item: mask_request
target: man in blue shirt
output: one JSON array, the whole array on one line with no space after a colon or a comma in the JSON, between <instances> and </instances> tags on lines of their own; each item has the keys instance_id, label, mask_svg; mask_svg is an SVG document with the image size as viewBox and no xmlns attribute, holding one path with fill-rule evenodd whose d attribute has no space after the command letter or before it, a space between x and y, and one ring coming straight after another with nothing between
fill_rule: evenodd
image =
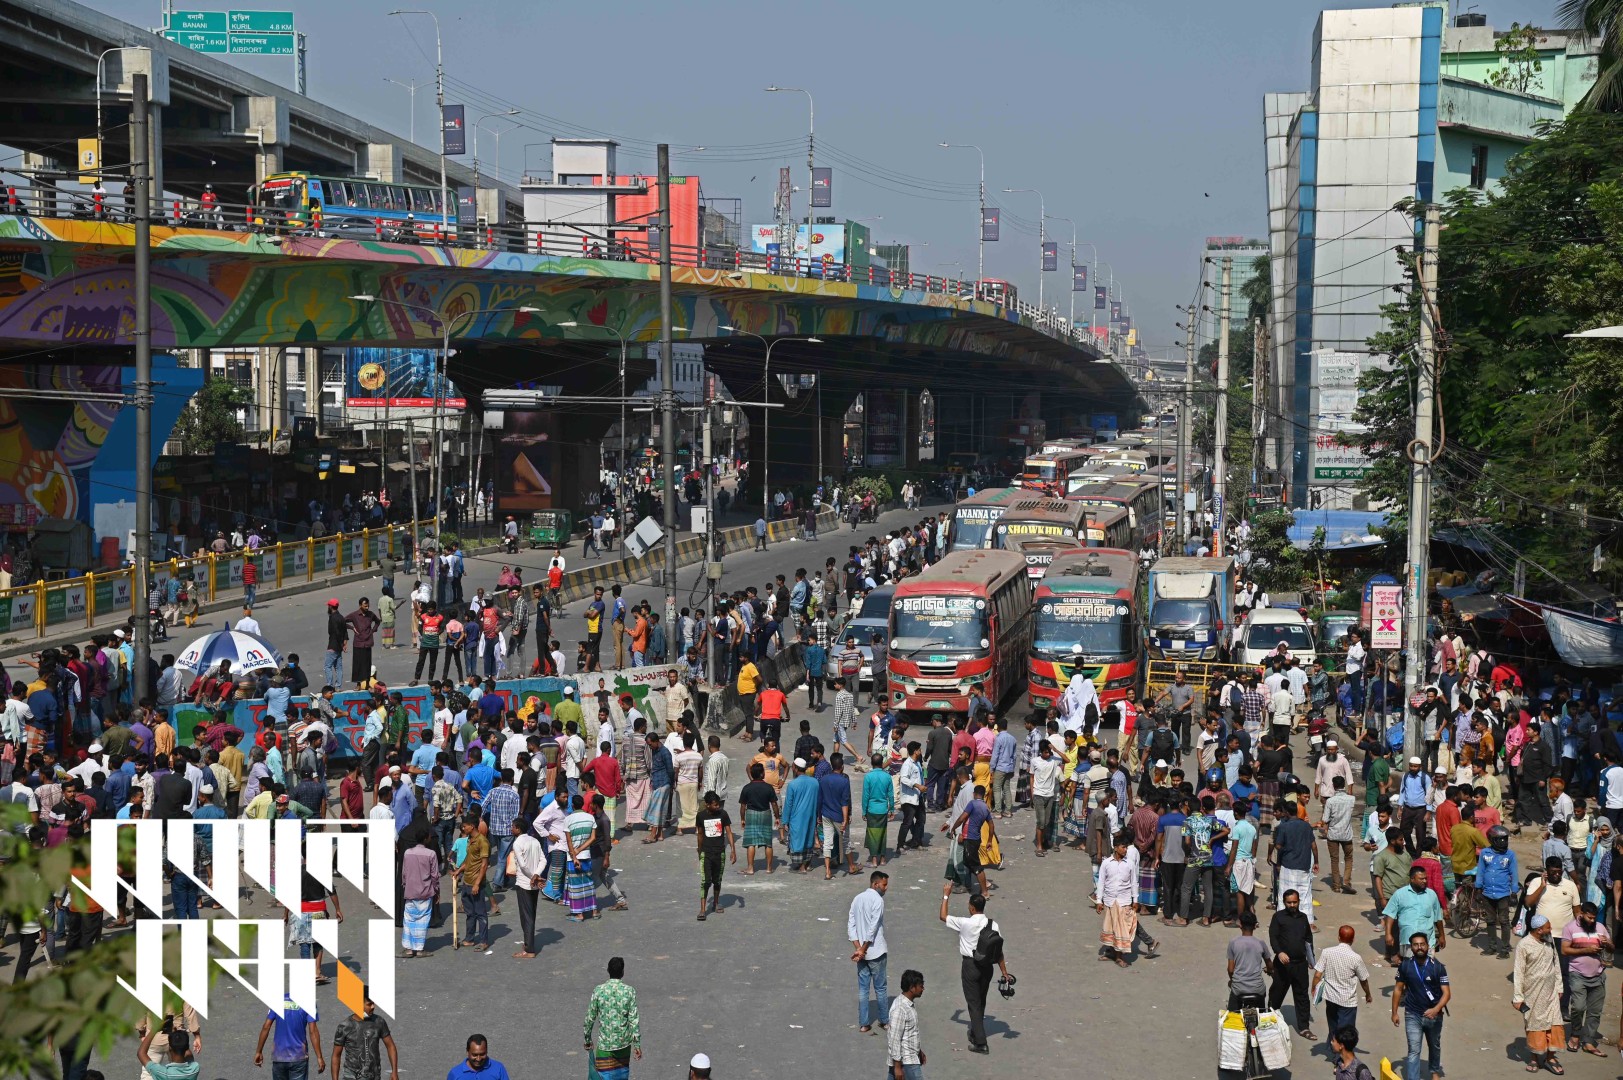
<instances>
[{"instance_id":1,"label":"man in blue shirt","mask_svg":"<svg viewBox=\"0 0 1623 1080\"><path fill-rule=\"evenodd\" d=\"M414 749L408 765L419 792L419 803L426 808L433 781L431 770L438 761L439 751L433 744L425 739Z\"/></svg>"},{"instance_id":2,"label":"man in blue shirt","mask_svg":"<svg viewBox=\"0 0 1623 1080\"><path fill-rule=\"evenodd\" d=\"M1405 1080L1416 1080L1443 1075L1441 1060L1441 1038L1444 1012L1451 998L1448 973L1442 964L1430 958L1428 941L1425 934L1417 933L1408 941L1411 953L1399 963L1392 1003L1392 1023L1399 1024L1400 1005L1403 1009L1407 1048L1403 1072ZM1420 1056L1423 1039L1428 1049L1428 1072L1422 1073Z\"/></svg>"},{"instance_id":3,"label":"man in blue shirt","mask_svg":"<svg viewBox=\"0 0 1623 1080\"><path fill-rule=\"evenodd\" d=\"M975 785L971 800L950 827L962 845L962 856L966 880L973 877L978 880L981 895L986 896L990 892L980 859L981 836L983 827L989 827L995 838L995 825L991 825L992 812L985 803L986 791L983 785ZM944 824L941 831L947 831L949 827Z\"/></svg>"},{"instance_id":4,"label":"man in blue shirt","mask_svg":"<svg viewBox=\"0 0 1623 1080\"><path fill-rule=\"evenodd\" d=\"M1409 874L1409 888L1396 890L1381 913L1387 946L1389 954L1397 949L1400 941L1406 945L1416 937L1424 937L1429 945L1434 944L1440 949L1446 946L1441 907L1436 894L1428 887L1425 867L1417 864L1411 867Z\"/></svg>"},{"instance_id":5,"label":"man in blue shirt","mask_svg":"<svg viewBox=\"0 0 1623 1080\"><path fill-rule=\"evenodd\" d=\"M483 760L483 750L470 750L470 765L465 773L462 786L467 793L472 804L482 811L484 797L495 784L495 769Z\"/></svg>"},{"instance_id":6,"label":"man in blue shirt","mask_svg":"<svg viewBox=\"0 0 1623 1080\"><path fill-rule=\"evenodd\" d=\"M832 878L834 868L844 854L848 873L856 873L856 856L849 848L847 835L852 805L850 780L843 772L844 756L837 752L829 757L829 771L817 779L820 791L819 814L821 821L825 862L825 880Z\"/></svg>"},{"instance_id":7,"label":"man in blue shirt","mask_svg":"<svg viewBox=\"0 0 1623 1080\"><path fill-rule=\"evenodd\" d=\"M996 720L997 734L993 743L990 762L993 784L993 804L1003 819L1011 818L1014 805L1014 781L1018 743L1015 737L1008 730L1007 717Z\"/></svg>"},{"instance_id":8,"label":"man in blue shirt","mask_svg":"<svg viewBox=\"0 0 1623 1080\"><path fill-rule=\"evenodd\" d=\"M306 1012L289 1000L284 1000L281 1013L269 1012L259 1035L254 1061L256 1067L262 1067L264 1045L274 1030L271 1080L308 1080L308 1050L313 1047L318 1065L318 1071L325 1071L325 1059L320 1040L316 1014Z\"/></svg>"},{"instance_id":9,"label":"man in blue shirt","mask_svg":"<svg viewBox=\"0 0 1623 1080\"><path fill-rule=\"evenodd\" d=\"M1399 824L1410 850L1416 852L1420 851L1420 841L1428 836L1427 824L1429 816L1428 800L1432 781L1423 771L1421 757L1409 757L1408 768L1399 781L1401 813Z\"/></svg>"},{"instance_id":10,"label":"man in blue shirt","mask_svg":"<svg viewBox=\"0 0 1623 1080\"><path fill-rule=\"evenodd\" d=\"M1509 832L1504 826L1495 826L1488 831L1489 847L1480 851L1475 872L1475 887L1487 904L1490 945L1502 959L1510 954L1509 921L1520 891L1520 873L1516 854L1508 849Z\"/></svg>"},{"instance_id":11,"label":"man in blue shirt","mask_svg":"<svg viewBox=\"0 0 1623 1080\"><path fill-rule=\"evenodd\" d=\"M467 1057L464 1063L460 1063L448 1071L446 1080L509 1080L509 1074L502 1063L490 1057L486 1037L481 1034L475 1034L468 1037L466 1048Z\"/></svg>"},{"instance_id":12,"label":"man in blue shirt","mask_svg":"<svg viewBox=\"0 0 1623 1080\"><path fill-rule=\"evenodd\" d=\"M825 703L824 698L828 657L826 648L817 642L811 630L801 632L801 640L804 648L803 659L807 674L808 708L821 711Z\"/></svg>"}]
</instances>

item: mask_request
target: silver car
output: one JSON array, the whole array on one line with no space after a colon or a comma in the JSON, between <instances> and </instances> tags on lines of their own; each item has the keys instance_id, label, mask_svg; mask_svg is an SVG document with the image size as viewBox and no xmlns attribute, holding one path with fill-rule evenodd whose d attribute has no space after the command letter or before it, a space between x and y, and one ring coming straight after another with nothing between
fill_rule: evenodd
<instances>
[{"instance_id":1,"label":"silver car","mask_svg":"<svg viewBox=\"0 0 1623 1080\"><path fill-rule=\"evenodd\" d=\"M888 634L888 619L895 586L878 586L863 597L854 617L849 618L836 636L829 658L830 678L839 676L839 656L848 641L854 640L864 660L859 679L862 688L870 687L872 682L872 640L876 633L884 640Z\"/></svg>"}]
</instances>

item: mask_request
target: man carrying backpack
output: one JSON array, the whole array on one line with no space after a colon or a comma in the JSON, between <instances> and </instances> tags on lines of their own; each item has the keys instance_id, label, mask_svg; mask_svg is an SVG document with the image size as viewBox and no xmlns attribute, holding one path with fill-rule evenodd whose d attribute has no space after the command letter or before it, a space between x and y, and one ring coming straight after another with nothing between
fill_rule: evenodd
<instances>
[{"instance_id":1,"label":"man carrying backpack","mask_svg":"<svg viewBox=\"0 0 1623 1080\"><path fill-rule=\"evenodd\" d=\"M1171 729L1169 717L1164 713L1157 713L1155 728L1150 736L1149 750L1145 764L1146 771L1157 761L1164 761L1173 764L1177 763L1180 746L1177 734Z\"/></svg>"},{"instance_id":2,"label":"man carrying backpack","mask_svg":"<svg viewBox=\"0 0 1623 1080\"><path fill-rule=\"evenodd\" d=\"M1002 938L998 925L985 914L986 896L981 893L972 893L968 900L969 914L966 918L948 915L952 883L944 884L939 917L948 929L958 933L961 962L961 981L969 1016L969 1048L972 1053L990 1054L985 1029L985 1007L994 967L998 969L1004 982L1012 988L1015 980L1006 965Z\"/></svg>"}]
</instances>

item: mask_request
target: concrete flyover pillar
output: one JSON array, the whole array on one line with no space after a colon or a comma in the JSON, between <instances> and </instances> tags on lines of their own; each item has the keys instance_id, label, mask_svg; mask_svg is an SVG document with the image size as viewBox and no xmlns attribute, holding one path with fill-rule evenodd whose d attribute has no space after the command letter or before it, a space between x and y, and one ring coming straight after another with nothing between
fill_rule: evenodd
<instances>
[{"instance_id":1,"label":"concrete flyover pillar","mask_svg":"<svg viewBox=\"0 0 1623 1080\"><path fill-rule=\"evenodd\" d=\"M363 146L357 156L357 175L375 177L379 182L394 183L402 180L402 154L400 146L393 143L370 143Z\"/></svg>"},{"instance_id":2,"label":"concrete flyover pillar","mask_svg":"<svg viewBox=\"0 0 1623 1080\"><path fill-rule=\"evenodd\" d=\"M283 150L290 138L288 101L277 96L240 96L233 99L233 129L253 140L255 147L255 183L263 181L267 176L283 170L284 165Z\"/></svg>"},{"instance_id":3,"label":"concrete flyover pillar","mask_svg":"<svg viewBox=\"0 0 1623 1080\"><path fill-rule=\"evenodd\" d=\"M110 109L109 115L117 115L124 107L118 103L118 94L126 103L133 90L133 77L139 74L147 76L148 101L152 107L149 114L147 145L143 154L150 163L154 212L158 213L163 204L163 144L162 107L170 104L170 84L168 58L149 49L131 47L106 54L101 71L102 93L114 97L104 101L104 108ZM141 148L132 147L132 157L142 155Z\"/></svg>"}]
</instances>

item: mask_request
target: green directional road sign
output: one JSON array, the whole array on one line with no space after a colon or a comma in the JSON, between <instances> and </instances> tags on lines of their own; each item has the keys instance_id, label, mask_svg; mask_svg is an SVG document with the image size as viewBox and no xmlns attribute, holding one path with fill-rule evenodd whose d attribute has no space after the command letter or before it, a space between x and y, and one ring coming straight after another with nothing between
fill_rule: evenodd
<instances>
[{"instance_id":1,"label":"green directional road sign","mask_svg":"<svg viewBox=\"0 0 1623 1080\"><path fill-rule=\"evenodd\" d=\"M229 30L233 33L294 33L294 16L292 12L280 11L258 11L232 10L228 12Z\"/></svg>"},{"instance_id":2,"label":"green directional road sign","mask_svg":"<svg viewBox=\"0 0 1623 1080\"><path fill-rule=\"evenodd\" d=\"M230 35L224 32L203 32L181 31L171 29L165 31L164 36L177 44L201 53L226 53L230 51L229 44Z\"/></svg>"},{"instance_id":3,"label":"green directional road sign","mask_svg":"<svg viewBox=\"0 0 1623 1080\"><path fill-rule=\"evenodd\" d=\"M176 32L217 33L224 34L229 28L227 13L223 11L182 11L169 14L166 29L174 41Z\"/></svg>"},{"instance_id":4,"label":"green directional road sign","mask_svg":"<svg viewBox=\"0 0 1623 1080\"><path fill-rule=\"evenodd\" d=\"M233 32L228 35L229 41L228 53L246 55L294 55L296 50L295 45L295 35L291 33L251 33Z\"/></svg>"}]
</instances>

